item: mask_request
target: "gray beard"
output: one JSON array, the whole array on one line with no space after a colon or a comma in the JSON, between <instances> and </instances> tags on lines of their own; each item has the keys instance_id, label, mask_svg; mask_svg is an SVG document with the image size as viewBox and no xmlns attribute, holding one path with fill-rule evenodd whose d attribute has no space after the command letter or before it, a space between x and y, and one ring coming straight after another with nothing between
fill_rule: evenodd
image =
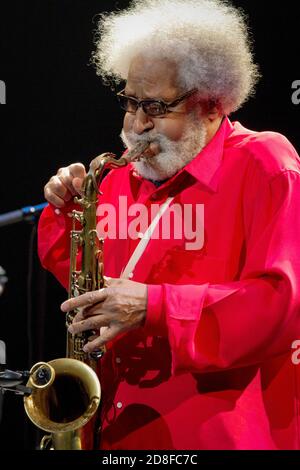
<instances>
[{"instance_id":1,"label":"gray beard","mask_svg":"<svg viewBox=\"0 0 300 470\"><path fill-rule=\"evenodd\" d=\"M163 181L170 178L174 175L196 157L196 156L205 146L207 132L205 126L202 121L191 116L180 140L175 142L169 139L163 135L159 134L154 131L150 131L145 134L141 135L136 134L132 131L125 133L124 128L120 136L126 148L130 149L140 142L156 142L160 145L161 151L159 154L153 157L145 158L138 162L134 162L133 165L138 174L148 180L155 181Z\"/></svg>"}]
</instances>

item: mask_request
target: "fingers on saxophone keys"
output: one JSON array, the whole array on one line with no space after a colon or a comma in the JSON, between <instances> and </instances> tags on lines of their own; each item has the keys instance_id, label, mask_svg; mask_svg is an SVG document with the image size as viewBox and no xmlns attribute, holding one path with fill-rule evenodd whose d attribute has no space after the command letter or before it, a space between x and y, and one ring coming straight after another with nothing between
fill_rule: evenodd
<instances>
[{"instance_id":1,"label":"fingers on saxophone keys","mask_svg":"<svg viewBox=\"0 0 300 470\"><path fill-rule=\"evenodd\" d=\"M63 198L60 197L52 192L50 188L46 186L44 190L44 193L45 199L56 207L59 208L61 208L65 206L65 202L64 202Z\"/></svg>"},{"instance_id":2,"label":"fingers on saxophone keys","mask_svg":"<svg viewBox=\"0 0 300 470\"><path fill-rule=\"evenodd\" d=\"M79 308L77 313L76 314L73 319L73 322L79 322L84 320L85 318L84 310L83 308Z\"/></svg>"},{"instance_id":3,"label":"fingers on saxophone keys","mask_svg":"<svg viewBox=\"0 0 300 470\"><path fill-rule=\"evenodd\" d=\"M73 323L79 322L84 320L91 316L100 315L101 313L98 307L96 306L97 307L85 308L81 308L79 312L77 313L73 319Z\"/></svg>"},{"instance_id":4,"label":"fingers on saxophone keys","mask_svg":"<svg viewBox=\"0 0 300 470\"><path fill-rule=\"evenodd\" d=\"M90 307L96 303L104 301L107 297L109 293L107 288L103 288L95 291L88 292L77 297L72 298L62 303L61 308L62 312L67 312L75 309L76 308L83 307L85 308Z\"/></svg>"},{"instance_id":5,"label":"fingers on saxophone keys","mask_svg":"<svg viewBox=\"0 0 300 470\"><path fill-rule=\"evenodd\" d=\"M91 342L95 340L99 337L99 333L98 335L94 334L92 334L92 335L88 337L88 341ZM95 333L94 331L93 333Z\"/></svg>"},{"instance_id":6,"label":"fingers on saxophone keys","mask_svg":"<svg viewBox=\"0 0 300 470\"><path fill-rule=\"evenodd\" d=\"M75 321L69 326L68 331L72 334L76 334L80 333L84 331L93 330L99 330L100 327L108 324L108 320L106 316L104 315L98 315L96 316L88 317L88 318L81 321L75 322Z\"/></svg>"},{"instance_id":7,"label":"fingers on saxophone keys","mask_svg":"<svg viewBox=\"0 0 300 470\"><path fill-rule=\"evenodd\" d=\"M110 327L105 329L101 335L94 340L87 343L83 348L84 352L89 353L93 352L93 351L98 349L105 345L108 341L110 341L116 337L119 333L120 332L120 328L115 325L111 325Z\"/></svg>"}]
</instances>

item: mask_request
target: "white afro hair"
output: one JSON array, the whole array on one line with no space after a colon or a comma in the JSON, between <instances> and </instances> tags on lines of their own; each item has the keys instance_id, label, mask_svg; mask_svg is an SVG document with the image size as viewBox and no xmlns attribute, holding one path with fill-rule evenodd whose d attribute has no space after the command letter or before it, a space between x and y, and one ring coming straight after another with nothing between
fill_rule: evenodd
<instances>
[{"instance_id":1,"label":"white afro hair","mask_svg":"<svg viewBox=\"0 0 300 470\"><path fill-rule=\"evenodd\" d=\"M133 0L128 9L101 15L96 36L96 47L92 59L96 66L98 75L105 81L119 83L127 78L131 61L137 56L153 57L171 60L178 65L178 85L184 90L197 88L203 99L214 101L225 115L237 110L253 93L255 85L259 77L258 68L253 59L250 40L244 14L226 1L216 0Z\"/></svg>"}]
</instances>

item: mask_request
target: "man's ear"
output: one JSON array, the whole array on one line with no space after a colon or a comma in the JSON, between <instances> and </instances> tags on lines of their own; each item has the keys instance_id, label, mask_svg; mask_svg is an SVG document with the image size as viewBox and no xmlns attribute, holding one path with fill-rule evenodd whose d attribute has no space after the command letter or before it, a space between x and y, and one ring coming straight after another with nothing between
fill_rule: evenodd
<instances>
[{"instance_id":1,"label":"man's ear","mask_svg":"<svg viewBox=\"0 0 300 470\"><path fill-rule=\"evenodd\" d=\"M200 119L204 119L209 120L211 123L222 116L222 113L218 104L215 100L205 100L207 101L202 101L198 102L198 105L196 109L196 112L199 118Z\"/></svg>"},{"instance_id":2,"label":"man's ear","mask_svg":"<svg viewBox=\"0 0 300 470\"><path fill-rule=\"evenodd\" d=\"M208 109L207 116L210 121L214 121L220 117L221 115L221 113L219 107L214 103L213 102L213 106Z\"/></svg>"}]
</instances>

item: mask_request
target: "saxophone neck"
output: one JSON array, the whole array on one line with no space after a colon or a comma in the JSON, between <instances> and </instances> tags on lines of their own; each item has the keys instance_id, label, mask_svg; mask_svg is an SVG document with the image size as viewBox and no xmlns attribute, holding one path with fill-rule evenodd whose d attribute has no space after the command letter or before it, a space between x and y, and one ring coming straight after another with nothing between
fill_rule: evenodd
<instances>
[{"instance_id":1,"label":"saxophone neck","mask_svg":"<svg viewBox=\"0 0 300 470\"><path fill-rule=\"evenodd\" d=\"M96 182L98 186L102 179L103 174L105 169L111 169L123 167L134 161L139 161L143 156L143 154L149 146L149 142L140 142L119 159L116 159L116 155L110 152L104 153L92 160L89 170L88 175L92 176L94 183Z\"/></svg>"}]
</instances>

